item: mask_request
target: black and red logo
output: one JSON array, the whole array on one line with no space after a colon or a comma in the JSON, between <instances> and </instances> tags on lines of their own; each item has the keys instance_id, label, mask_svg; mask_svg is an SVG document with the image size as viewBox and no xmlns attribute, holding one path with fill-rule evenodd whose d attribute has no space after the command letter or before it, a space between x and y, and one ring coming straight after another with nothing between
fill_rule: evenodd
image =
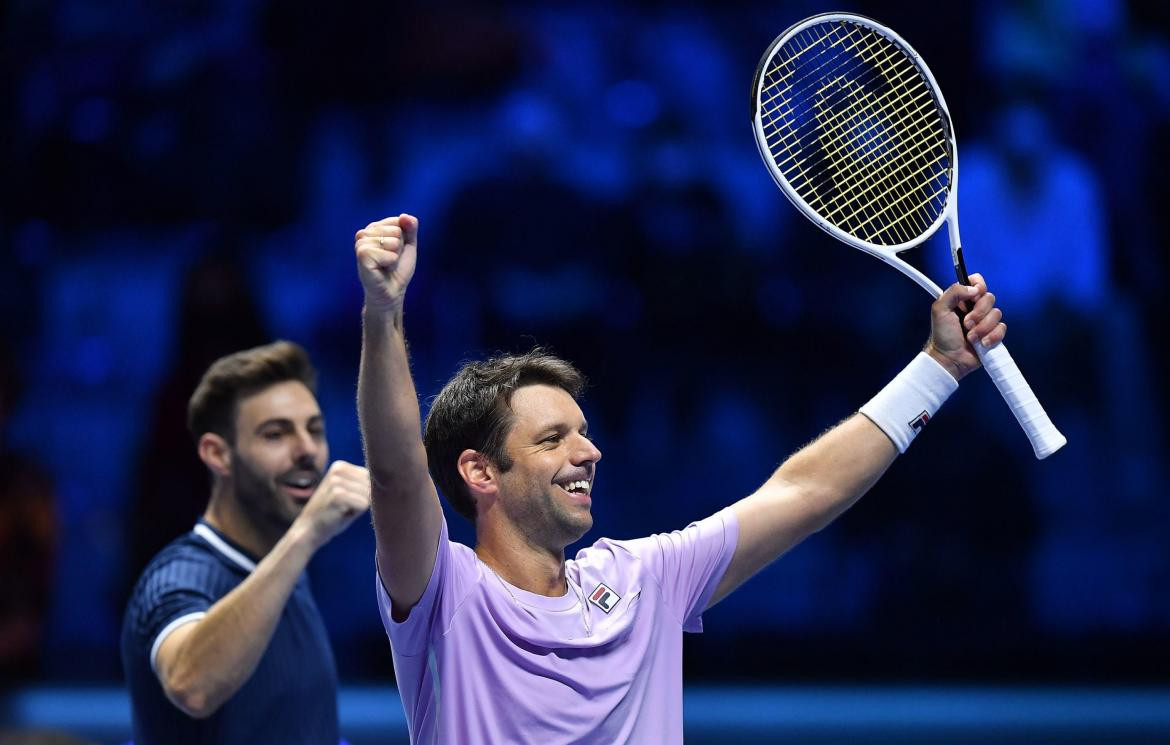
<instances>
[{"instance_id":1,"label":"black and red logo","mask_svg":"<svg viewBox=\"0 0 1170 745\"><path fill-rule=\"evenodd\" d=\"M912 430L917 433L923 429L930 420L929 412L923 411L914 419L908 423Z\"/></svg>"},{"instance_id":2,"label":"black and red logo","mask_svg":"<svg viewBox=\"0 0 1170 745\"><path fill-rule=\"evenodd\" d=\"M608 614L619 601L621 597L604 583L600 583L597 587L589 596L589 602L598 607Z\"/></svg>"}]
</instances>

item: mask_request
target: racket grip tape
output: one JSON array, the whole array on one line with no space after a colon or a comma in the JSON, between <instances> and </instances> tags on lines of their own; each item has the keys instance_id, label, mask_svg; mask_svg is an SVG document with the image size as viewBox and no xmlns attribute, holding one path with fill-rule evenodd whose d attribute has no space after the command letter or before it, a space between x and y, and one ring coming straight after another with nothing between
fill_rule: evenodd
<instances>
[{"instance_id":1,"label":"racket grip tape","mask_svg":"<svg viewBox=\"0 0 1170 745\"><path fill-rule=\"evenodd\" d=\"M1037 459L1044 459L1064 446L1068 442L1051 421L1005 346L1000 344L988 349L976 344L976 350L985 368L1026 434L1033 447Z\"/></svg>"}]
</instances>

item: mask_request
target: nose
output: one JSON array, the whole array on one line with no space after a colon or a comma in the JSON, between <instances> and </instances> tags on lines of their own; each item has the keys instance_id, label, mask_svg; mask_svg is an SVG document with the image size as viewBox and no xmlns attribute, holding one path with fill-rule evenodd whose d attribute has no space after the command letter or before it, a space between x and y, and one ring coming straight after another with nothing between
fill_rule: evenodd
<instances>
[{"instance_id":1,"label":"nose","mask_svg":"<svg viewBox=\"0 0 1170 745\"><path fill-rule=\"evenodd\" d=\"M583 435L579 435L579 447L575 450L573 461L574 465L580 465L587 462L596 462L600 460L602 456L601 452L592 441Z\"/></svg>"},{"instance_id":2,"label":"nose","mask_svg":"<svg viewBox=\"0 0 1170 745\"><path fill-rule=\"evenodd\" d=\"M295 442L294 460L310 459L315 461L323 445L310 431L303 429L297 431Z\"/></svg>"}]
</instances>

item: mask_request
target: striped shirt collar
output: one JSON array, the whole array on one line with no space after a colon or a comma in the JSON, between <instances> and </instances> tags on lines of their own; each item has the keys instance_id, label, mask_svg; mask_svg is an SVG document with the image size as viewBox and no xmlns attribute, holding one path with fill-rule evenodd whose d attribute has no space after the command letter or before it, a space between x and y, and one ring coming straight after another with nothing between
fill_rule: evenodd
<instances>
[{"instance_id":1,"label":"striped shirt collar","mask_svg":"<svg viewBox=\"0 0 1170 745\"><path fill-rule=\"evenodd\" d=\"M232 545L227 538L213 528L201 518L193 528L193 532L204 540L225 557L250 573L256 569L256 562L250 558L240 549Z\"/></svg>"}]
</instances>

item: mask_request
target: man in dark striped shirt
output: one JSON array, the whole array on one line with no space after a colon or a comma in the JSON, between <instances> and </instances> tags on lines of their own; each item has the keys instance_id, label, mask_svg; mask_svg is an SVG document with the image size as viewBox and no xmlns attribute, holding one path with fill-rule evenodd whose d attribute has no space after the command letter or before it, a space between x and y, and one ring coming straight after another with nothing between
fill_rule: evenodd
<instances>
[{"instance_id":1,"label":"man in dark striped shirt","mask_svg":"<svg viewBox=\"0 0 1170 745\"><path fill-rule=\"evenodd\" d=\"M192 531L170 543L152 560L138 581L125 614L120 645L131 700L136 745L199 743L318 743L334 745L339 741L336 670L326 631L308 585L305 569L313 553L369 508L370 484L367 469L338 460L329 467L324 422L314 394L316 375L304 350L288 342L279 342L223 357L208 369L188 404L188 426L197 443L197 453L213 475L209 506Z\"/></svg>"}]
</instances>

